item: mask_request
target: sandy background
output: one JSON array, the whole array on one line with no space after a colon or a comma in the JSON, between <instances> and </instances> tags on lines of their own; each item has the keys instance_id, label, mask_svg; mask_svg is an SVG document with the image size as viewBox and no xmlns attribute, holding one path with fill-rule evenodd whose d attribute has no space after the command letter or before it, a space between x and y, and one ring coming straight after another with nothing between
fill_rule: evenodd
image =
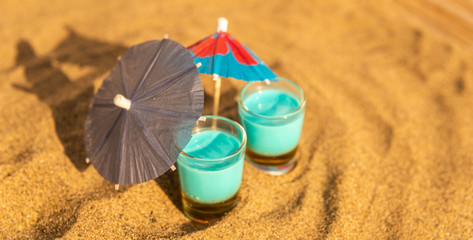
<instances>
[{"instance_id":1,"label":"sandy background","mask_svg":"<svg viewBox=\"0 0 473 240\"><path fill-rule=\"evenodd\" d=\"M0 5L0 110L0 239L30 238L49 239L56 237L67 239L137 239L160 238L212 239L473 239L473 53L470 42L460 36L472 36L469 28L455 22L449 14L436 13L445 19L437 18L422 4L412 5L412 1L234 1L230 3L217 1L27 1L1 0ZM218 16L225 16L230 20L229 31L249 47L279 75L298 82L307 94L307 111L296 170L281 177L267 176L246 163L241 191L242 202L225 217L209 225L194 225L183 215L175 173L165 175L156 180L115 191L113 185L103 180L93 167L84 164L83 124L91 97L118 57L131 45L152 39L160 39L165 34L186 46L214 32ZM224 80L222 115L236 119L236 103L232 100L243 83ZM206 79L207 103L211 107L211 86Z\"/></svg>"}]
</instances>

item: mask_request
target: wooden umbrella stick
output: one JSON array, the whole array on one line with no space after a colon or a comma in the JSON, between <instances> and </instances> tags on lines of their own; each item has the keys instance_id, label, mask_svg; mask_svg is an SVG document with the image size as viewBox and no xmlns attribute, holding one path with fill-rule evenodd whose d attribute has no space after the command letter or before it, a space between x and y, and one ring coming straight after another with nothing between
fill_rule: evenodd
<instances>
[{"instance_id":1,"label":"wooden umbrella stick","mask_svg":"<svg viewBox=\"0 0 473 240\"><path fill-rule=\"evenodd\" d=\"M213 75L213 79L215 82L214 105L213 106L213 115L218 116L221 87L221 77L214 73ZM217 32L227 32L228 28L228 21L225 17L222 17L218 18L217 28ZM215 128L216 122L214 121L212 125L213 128Z\"/></svg>"},{"instance_id":2,"label":"wooden umbrella stick","mask_svg":"<svg viewBox=\"0 0 473 240\"><path fill-rule=\"evenodd\" d=\"M219 108L219 104L221 89L221 77L214 75L215 85L214 101L213 108L213 115L217 116L218 114Z\"/></svg>"}]
</instances>

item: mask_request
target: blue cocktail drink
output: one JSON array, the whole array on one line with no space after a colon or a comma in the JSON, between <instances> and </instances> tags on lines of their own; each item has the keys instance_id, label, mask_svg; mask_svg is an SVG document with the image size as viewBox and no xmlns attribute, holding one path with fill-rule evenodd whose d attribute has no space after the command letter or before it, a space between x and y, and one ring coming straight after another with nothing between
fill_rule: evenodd
<instances>
[{"instance_id":1,"label":"blue cocktail drink","mask_svg":"<svg viewBox=\"0 0 473 240\"><path fill-rule=\"evenodd\" d=\"M177 161L179 177L185 212L192 220L203 222L229 210L234 207L238 200L237 194L241 184L244 160L246 141L246 136L243 128L235 122L221 117L208 116L203 120L198 122L192 136L190 141L180 154Z\"/></svg>"},{"instance_id":2,"label":"blue cocktail drink","mask_svg":"<svg viewBox=\"0 0 473 240\"><path fill-rule=\"evenodd\" d=\"M247 150L246 154L249 161L258 168L272 174L278 175L285 173L293 168L295 164L294 158L300 137L304 116L305 98L301 89L294 83L288 80L282 79L278 79L273 82L253 82L246 85L241 91L239 98L239 111L240 121L246 131L248 139Z\"/></svg>"},{"instance_id":3,"label":"blue cocktail drink","mask_svg":"<svg viewBox=\"0 0 473 240\"><path fill-rule=\"evenodd\" d=\"M216 203L224 201L236 194L240 186L242 176L243 162L243 155L237 157L223 163L215 163L211 161L214 159L220 159L230 155L238 150L241 144L238 138L224 131L208 129L202 129L204 130L193 135L191 141L184 149L187 154L196 158L207 159L206 164L199 164L183 154L179 157L178 166L180 174L181 189L187 197L197 202L204 203Z\"/></svg>"},{"instance_id":4,"label":"blue cocktail drink","mask_svg":"<svg viewBox=\"0 0 473 240\"><path fill-rule=\"evenodd\" d=\"M244 116L241 120L247 132L248 146L252 151L258 154L268 156L275 156L287 153L296 148L298 144L303 121L304 114L299 114L291 122L276 122L273 124L266 124L265 119L253 116ZM244 101L249 110L260 115L270 117L284 115L288 114L296 110L300 104L296 97L289 93L279 89L271 89L254 93L248 96Z\"/></svg>"}]
</instances>

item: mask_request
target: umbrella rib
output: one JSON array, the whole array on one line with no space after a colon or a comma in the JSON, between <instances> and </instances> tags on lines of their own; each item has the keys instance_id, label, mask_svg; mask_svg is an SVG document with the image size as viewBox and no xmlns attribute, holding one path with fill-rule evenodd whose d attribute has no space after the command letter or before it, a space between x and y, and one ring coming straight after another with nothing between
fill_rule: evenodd
<instances>
[{"instance_id":1,"label":"umbrella rib","mask_svg":"<svg viewBox=\"0 0 473 240\"><path fill-rule=\"evenodd\" d=\"M125 132L124 131L128 128L125 128L127 117L126 113L124 116L124 124L122 124L120 133L121 132L119 140L119 146L117 158L116 167L118 167L119 171L114 171L117 173L116 178L116 182L118 183L120 178L121 166L122 161L121 160L123 145L123 137L125 134Z\"/></svg>"},{"instance_id":2,"label":"umbrella rib","mask_svg":"<svg viewBox=\"0 0 473 240\"><path fill-rule=\"evenodd\" d=\"M135 106L136 109L141 109L141 110L153 112L170 116L178 118L185 118L192 119L196 119L201 115L196 115L190 114L183 112L179 112L171 110L168 110L156 108L141 106Z\"/></svg>"},{"instance_id":3,"label":"umbrella rib","mask_svg":"<svg viewBox=\"0 0 473 240\"><path fill-rule=\"evenodd\" d=\"M130 97L132 99L134 96L137 90L138 89L140 88L144 81L146 79L156 63L160 55L162 47L162 44L167 40L165 39L164 39L160 42L162 42L159 46L156 52L154 57L143 76L140 79L138 83L134 89Z\"/></svg>"},{"instance_id":4,"label":"umbrella rib","mask_svg":"<svg viewBox=\"0 0 473 240\"><path fill-rule=\"evenodd\" d=\"M174 80L180 77L185 75L189 72L193 70L196 67L194 66L180 72L178 72L170 76L166 79L165 79L163 83L155 87L147 92L141 96L135 98L134 101L137 101L142 99L157 92L162 88L163 88L168 85Z\"/></svg>"},{"instance_id":5,"label":"umbrella rib","mask_svg":"<svg viewBox=\"0 0 473 240\"><path fill-rule=\"evenodd\" d=\"M148 143L153 146L152 150L162 157L165 161L166 161L171 165L173 164L169 157L165 152L159 140L158 139L154 139L152 138L150 133L149 132L144 126L140 119L136 116L133 115L134 118L143 132ZM158 151L154 148L158 148L162 151L160 152Z\"/></svg>"},{"instance_id":6,"label":"umbrella rib","mask_svg":"<svg viewBox=\"0 0 473 240\"><path fill-rule=\"evenodd\" d=\"M106 141L107 137L108 138L116 124L117 124L120 118L123 113L123 110L121 110L119 114L111 126L109 130L105 136L100 142L98 145L98 146L91 155L90 158L94 157L103 146Z\"/></svg>"}]
</instances>

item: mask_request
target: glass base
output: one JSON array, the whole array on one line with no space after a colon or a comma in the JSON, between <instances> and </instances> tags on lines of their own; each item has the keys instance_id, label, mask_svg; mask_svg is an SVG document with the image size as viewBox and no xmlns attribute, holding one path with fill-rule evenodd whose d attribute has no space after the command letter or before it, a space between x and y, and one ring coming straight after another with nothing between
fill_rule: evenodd
<instances>
[{"instance_id":1,"label":"glass base","mask_svg":"<svg viewBox=\"0 0 473 240\"><path fill-rule=\"evenodd\" d=\"M276 156L266 156L258 154L252 151L247 147L246 152L247 161L254 166L260 170L268 174L273 175L281 175L285 174L289 172L296 166L297 162L295 156L297 152L297 147L287 153Z\"/></svg>"},{"instance_id":2,"label":"glass base","mask_svg":"<svg viewBox=\"0 0 473 240\"><path fill-rule=\"evenodd\" d=\"M226 201L212 204L199 203L189 198L183 193L181 191L183 203L183 209L186 216L193 221L200 223L208 223L210 220L222 217L227 212L234 208L240 199L237 192L236 194Z\"/></svg>"}]
</instances>

